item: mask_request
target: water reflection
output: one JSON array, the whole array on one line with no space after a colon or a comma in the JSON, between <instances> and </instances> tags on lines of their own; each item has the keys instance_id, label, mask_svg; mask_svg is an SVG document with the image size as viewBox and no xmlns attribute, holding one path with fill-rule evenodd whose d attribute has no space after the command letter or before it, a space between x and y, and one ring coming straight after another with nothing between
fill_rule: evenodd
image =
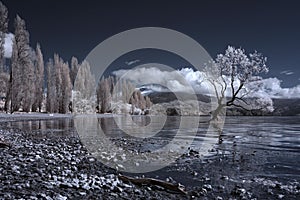
<instances>
[{"instance_id":1,"label":"water reflection","mask_svg":"<svg viewBox=\"0 0 300 200\"><path fill-rule=\"evenodd\" d=\"M223 131L223 136L224 142L216 147L218 152L229 157L233 163L250 158L255 159L252 163L257 165L253 168L257 169L255 173L268 174L271 176L289 176L300 177L300 117L227 117ZM9 127L21 129L27 131L31 135L35 137L56 137L73 136L77 135L74 125L73 119L69 118L63 118L61 119L33 120L29 120L6 122ZM170 141L174 138L179 128L181 120L181 117L168 117L161 131L154 135L152 141L158 140ZM101 117L97 119L105 135L114 138L118 137L133 138L132 133L129 134L121 130L113 117ZM200 123L197 132L192 148L197 150L206 137L214 140L216 136L214 133L207 133L208 123ZM153 122L150 118L143 116L129 116L137 126L146 126ZM180 145L184 146L186 140L192 137L192 130L185 128L184 134L180 135ZM153 148L161 148L160 144L149 142L146 147L141 147L141 150ZM117 120L123 120L121 117ZM256 156L251 158L252 154Z\"/></svg>"},{"instance_id":2,"label":"water reflection","mask_svg":"<svg viewBox=\"0 0 300 200\"><path fill-rule=\"evenodd\" d=\"M77 135L75 130L74 127L74 123L72 119L70 118L62 118L64 119L38 120L30 120L16 121L8 122L8 127L15 128L25 131L31 136L38 137L58 137L73 136Z\"/></svg>"},{"instance_id":3,"label":"water reflection","mask_svg":"<svg viewBox=\"0 0 300 200\"><path fill-rule=\"evenodd\" d=\"M224 143L217 148L224 153L232 157L232 163L239 162L243 162L243 161L249 165L249 162L245 162L246 159L253 159L250 164L256 165L252 167L257 170L251 172L254 174L273 177L287 177L300 178L300 121L300 117L296 116L292 117L227 117L223 131L224 139Z\"/></svg>"},{"instance_id":4,"label":"water reflection","mask_svg":"<svg viewBox=\"0 0 300 200\"><path fill-rule=\"evenodd\" d=\"M167 117L151 116L149 121L146 117L142 120L140 117L122 116L98 118L94 115L78 115L74 118L76 129L80 137L81 141L88 149L91 154L104 163L109 166L122 171L137 173L142 173L157 170L169 165L185 153L186 153L198 129L199 128L192 128L199 123L196 117L166 118ZM168 137L171 135L163 134L159 137L155 136L159 133L162 132L160 126L162 126L162 130L164 130L164 124L163 120L166 120L169 128L172 123L173 127L172 131L167 131L166 133L172 132L172 137ZM121 137L121 140L113 140L117 137ZM145 123L141 126L135 122L142 123ZM155 137L151 137L154 132Z\"/></svg>"},{"instance_id":5,"label":"water reflection","mask_svg":"<svg viewBox=\"0 0 300 200\"><path fill-rule=\"evenodd\" d=\"M161 117L153 117L151 118L147 116L119 116L115 117L98 118L99 125L105 134L110 137L119 137L134 138L138 139L141 138L154 137L158 138L171 139L175 136L178 129L180 125L180 118L176 117L167 117L169 118Z\"/></svg>"}]
</instances>

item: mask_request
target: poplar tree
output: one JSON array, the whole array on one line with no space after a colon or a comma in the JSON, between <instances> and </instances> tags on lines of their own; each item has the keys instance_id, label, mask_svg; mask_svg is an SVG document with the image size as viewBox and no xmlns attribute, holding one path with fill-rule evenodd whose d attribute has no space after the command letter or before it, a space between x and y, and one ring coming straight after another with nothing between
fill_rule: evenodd
<instances>
[{"instance_id":1,"label":"poplar tree","mask_svg":"<svg viewBox=\"0 0 300 200\"><path fill-rule=\"evenodd\" d=\"M47 96L46 107L46 111L50 113L54 113L55 111L56 91L56 86L55 79L56 81L55 74L55 73L53 61L51 58L47 63Z\"/></svg>"},{"instance_id":2,"label":"poplar tree","mask_svg":"<svg viewBox=\"0 0 300 200\"><path fill-rule=\"evenodd\" d=\"M62 63L61 68L61 78L62 76L61 83L61 96L60 109L60 113L68 113L69 109L69 105L71 98L72 85L71 83L69 66L68 63Z\"/></svg>"},{"instance_id":3,"label":"poplar tree","mask_svg":"<svg viewBox=\"0 0 300 200\"><path fill-rule=\"evenodd\" d=\"M102 78L98 85L97 94L97 104L99 105L100 109L100 113L105 113L110 111L111 107L111 102L112 98L111 91L110 85L111 86L109 78Z\"/></svg>"},{"instance_id":4,"label":"poplar tree","mask_svg":"<svg viewBox=\"0 0 300 200\"><path fill-rule=\"evenodd\" d=\"M88 62L84 60L79 67L74 85L76 87L74 87L76 91L80 92L82 98L87 99L91 98L94 92L95 88L95 79L93 75L91 73L90 66Z\"/></svg>"},{"instance_id":5,"label":"poplar tree","mask_svg":"<svg viewBox=\"0 0 300 200\"><path fill-rule=\"evenodd\" d=\"M4 52L5 34L7 33L8 29L8 11L5 5L4 6L2 2L0 2L0 73L5 71L4 64Z\"/></svg>"},{"instance_id":6,"label":"poplar tree","mask_svg":"<svg viewBox=\"0 0 300 200\"><path fill-rule=\"evenodd\" d=\"M29 112L32 104L33 103L35 87L34 86L34 70L31 51L29 44L29 34L26 28L25 22L18 15L15 20L15 37L13 43L13 49L11 63L10 90L7 95L7 101L11 101L11 112L18 111L22 107L24 112ZM6 110L9 108L6 104Z\"/></svg>"},{"instance_id":7,"label":"poplar tree","mask_svg":"<svg viewBox=\"0 0 300 200\"><path fill-rule=\"evenodd\" d=\"M95 96L95 78L92 74L91 72L89 63L87 61L83 61L78 67L78 71L76 77L75 77L72 100L72 105L74 109L74 112L79 113L87 113L94 112L96 107Z\"/></svg>"},{"instance_id":8,"label":"poplar tree","mask_svg":"<svg viewBox=\"0 0 300 200\"><path fill-rule=\"evenodd\" d=\"M75 80L78 72L79 66L78 59L76 57L72 57L71 61L71 65L70 76L72 85L74 85Z\"/></svg>"},{"instance_id":9,"label":"poplar tree","mask_svg":"<svg viewBox=\"0 0 300 200\"><path fill-rule=\"evenodd\" d=\"M35 72L35 100L32 106L32 111L37 111L38 109L41 113L42 104L43 100L44 82L44 64L43 55L39 44L37 44L36 49L36 53Z\"/></svg>"},{"instance_id":10,"label":"poplar tree","mask_svg":"<svg viewBox=\"0 0 300 200\"><path fill-rule=\"evenodd\" d=\"M62 67L62 63L61 59L58 54L54 54L54 70L52 78L54 79L55 89L55 97L57 98L51 99L55 102L53 102L54 108L54 112L56 113L60 113L61 109L60 102L61 104L62 98L62 79L61 75Z\"/></svg>"}]
</instances>

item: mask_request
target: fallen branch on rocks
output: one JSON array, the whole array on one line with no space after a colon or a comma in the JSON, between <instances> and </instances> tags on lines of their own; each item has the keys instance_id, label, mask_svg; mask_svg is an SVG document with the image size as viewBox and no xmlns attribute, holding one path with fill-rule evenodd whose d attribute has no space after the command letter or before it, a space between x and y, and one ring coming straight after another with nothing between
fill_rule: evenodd
<instances>
[{"instance_id":1,"label":"fallen branch on rocks","mask_svg":"<svg viewBox=\"0 0 300 200\"><path fill-rule=\"evenodd\" d=\"M184 186L179 184L174 184L164 181L158 179L148 178L135 178L127 176L121 175L117 176L123 181L128 182L130 182L137 185L154 185L162 187L167 190L176 192L187 195L187 193L184 189Z\"/></svg>"},{"instance_id":2,"label":"fallen branch on rocks","mask_svg":"<svg viewBox=\"0 0 300 200\"><path fill-rule=\"evenodd\" d=\"M2 140L0 140L0 148L8 148L6 147L10 148L11 146L11 144L6 142Z\"/></svg>"}]
</instances>

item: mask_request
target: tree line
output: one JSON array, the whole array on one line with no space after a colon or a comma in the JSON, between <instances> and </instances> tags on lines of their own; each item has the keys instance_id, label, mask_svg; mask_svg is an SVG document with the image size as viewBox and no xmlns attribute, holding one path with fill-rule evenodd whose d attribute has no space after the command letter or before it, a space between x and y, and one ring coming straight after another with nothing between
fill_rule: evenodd
<instances>
[{"instance_id":1,"label":"tree line","mask_svg":"<svg viewBox=\"0 0 300 200\"><path fill-rule=\"evenodd\" d=\"M150 100L142 95L131 83L125 80L117 80L113 77L103 78L97 84L90 70L89 62L84 61L80 64L74 56L71 60L71 66L66 62L57 54L45 64L39 43L34 51L29 44L29 34L26 28L25 21L17 15L14 22L14 33L12 54L9 68L5 66L4 57L4 42L5 36L8 32L8 10L0 1L0 91L5 98L4 110L11 113L21 110L28 112L33 111L33 112L45 110L51 113L66 113L70 111L81 112L88 110L103 113L112 112L112 102L121 102L131 104L131 114L139 112L145 113L152 104ZM257 51L247 54L244 49L228 46L224 54L219 54L215 60L213 60L204 67L205 74L203 78L214 91L217 101L217 107L212 113L214 119L228 107L236 107L248 110L259 109L267 109L272 111L273 105L271 97L255 98L255 92L261 85L261 78L258 74L268 72L268 68L266 64L267 58ZM75 110L71 109L70 102ZM71 98L76 100L76 102L72 102Z\"/></svg>"},{"instance_id":2,"label":"tree line","mask_svg":"<svg viewBox=\"0 0 300 200\"><path fill-rule=\"evenodd\" d=\"M48 112L67 113L70 99L71 99L71 91L72 87L71 83L69 65L60 58L58 54L55 54L53 59L50 59L46 64L46 69L45 67L44 60L40 45L38 43L35 50L30 47L29 40L29 32L27 31L25 22L21 17L17 15L14 22L14 34L11 59L10 60L10 66L6 67L4 57L4 42L5 36L8 32L8 26L7 9L0 1L0 25L1 37L0 50L1 48L0 74L1 82L5 83L1 87L2 96L5 96L5 100L4 111L12 113L21 110L25 112L33 112L42 111L43 102L47 101L45 110ZM45 97L45 87L48 94ZM46 88L45 85L45 77L46 79Z\"/></svg>"},{"instance_id":3,"label":"tree line","mask_svg":"<svg viewBox=\"0 0 300 200\"><path fill-rule=\"evenodd\" d=\"M25 22L21 17L17 15L14 21L14 34L12 51L12 55L10 61L10 66L6 66L4 55L4 46L5 36L8 32L8 10L0 1L0 83L2 83L0 89L1 94L5 97L4 111L12 113L17 111L32 112L40 112L45 111L51 113L66 113L73 111L72 106L72 91L83 100L94 98L96 102L93 105L84 105L93 107L91 109L102 113L111 112L111 104L113 100L117 100L120 96L113 98L113 94L117 81L115 78L111 77L101 79L96 88L96 81L91 73L89 64L86 60L79 64L77 57L72 57L70 65L61 58L58 54L54 54L53 58L45 62L43 56L40 44L37 44L35 49L30 48L29 32L27 31ZM125 103L129 103L130 99L139 98L133 101L135 102L147 101L143 96L132 95L135 89L130 83L122 81L123 85L122 90L119 91ZM136 104L133 106L145 109L144 103ZM88 104L90 101L84 102Z\"/></svg>"}]
</instances>

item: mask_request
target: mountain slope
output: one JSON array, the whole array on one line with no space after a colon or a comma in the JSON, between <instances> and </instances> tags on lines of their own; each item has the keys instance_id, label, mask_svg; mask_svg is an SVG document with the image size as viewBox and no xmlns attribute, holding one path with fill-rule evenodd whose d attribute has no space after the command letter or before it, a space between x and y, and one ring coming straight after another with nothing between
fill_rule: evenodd
<instances>
[{"instance_id":1,"label":"mountain slope","mask_svg":"<svg viewBox=\"0 0 300 200\"><path fill-rule=\"evenodd\" d=\"M281 116L291 116L300 115L300 101L299 97L294 99L273 99L274 111L271 113L264 112L260 110L255 110L251 112L238 108L234 107L227 108L227 115L242 115L253 116L251 115L258 116L262 115ZM154 104L164 104L165 107L173 107L171 106L175 103L170 103L176 101L177 99L175 94L171 92L153 92L148 94L151 100ZM206 103L210 103L210 97L205 95L199 94L197 94L198 101ZM184 93L178 93L176 94L180 96L187 100L189 99L190 94ZM201 105L206 105L207 107L207 104L198 104Z\"/></svg>"}]
</instances>

